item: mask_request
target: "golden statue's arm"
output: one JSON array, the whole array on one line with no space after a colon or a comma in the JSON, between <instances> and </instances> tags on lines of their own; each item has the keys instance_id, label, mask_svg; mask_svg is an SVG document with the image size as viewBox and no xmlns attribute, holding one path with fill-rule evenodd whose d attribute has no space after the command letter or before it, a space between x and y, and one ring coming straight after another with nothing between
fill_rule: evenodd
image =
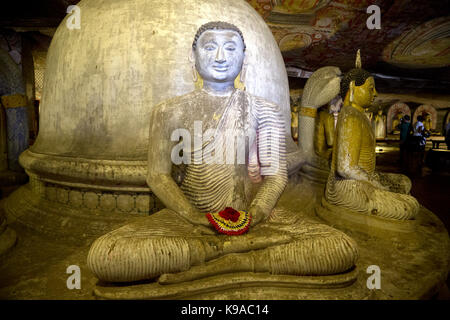
<instances>
[{"instance_id":1,"label":"golden statue's arm","mask_svg":"<svg viewBox=\"0 0 450 320\"><path fill-rule=\"evenodd\" d=\"M334 140L334 118L326 112L322 111L319 114L319 118L316 122L315 128L314 143L314 147L316 154L323 158L328 159L331 157Z\"/></svg>"},{"instance_id":2,"label":"golden statue's arm","mask_svg":"<svg viewBox=\"0 0 450 320\"><path fill-rule=\"evenodd\" d=\"M337 129L336 150L336 173L344 179L349 179L365 181L369 181L370 178L368 173L358 165L361 148L362 132L360 122L356 117L348 114L343 114L342 122L346 125L342 125Z\"/></svg>"},{"instance_id":3,"label":"golden statue's arm","mask_svg":"<svg viewBox=\"0 0 450 320\"><path fill-rule=\"evenodd\" d=\"M325 130L327 146L328 148L332 148L334 144L334 116L331 115L333 114L328 114L325 124L326 126ZM330 152L331 154L331 149Z\"/></svg>"},{"instance_id":4,"label":"golden statue's arm","mask_svg":"<svg viewBox=\"0 0 450 320\"><path fill-rule=\"evenodd\" d=\"M167 208L176 212L193 224L201 224L209 227L209 223L205 216L198 211L189 201L171 176L172 163L171 154L172 149L177 142L170 141L171 130L177 127L169 116L171 112L167 112L161 105L154 108L151 115L148 155L148 166L147 183L152 191L163 203Z\"/></svg>"},{"instance_id":5,"label":"golden statue's arm","mask_svg":"<svg viewBox=\"0 0 450 320\"><path fill-rule=\"evenodd\" d=\"M322 120L322 113L319 113L319 117L318 121L316 121L315 129L315 133L314 138L315 136L314 143L314 147L316 154L322 157L327 158L327 152L324 151L328 148L326 147L325 134L325 126Z\"/></svg>"}]
</instances>

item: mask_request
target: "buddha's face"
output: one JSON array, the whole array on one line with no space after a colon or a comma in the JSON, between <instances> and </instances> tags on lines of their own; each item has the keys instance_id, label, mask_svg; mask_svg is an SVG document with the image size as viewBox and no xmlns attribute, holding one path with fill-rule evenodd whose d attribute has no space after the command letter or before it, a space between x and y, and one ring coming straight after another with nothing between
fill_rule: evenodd
<instances>
[{"instance_id":1,"label":"buddha's face","mask_svg":"<svg viewBox=\"0 0 450 320\"><path fill-rule=\"evenodd\" d=\"M197 42L197 46L194 52L196 64L196 69L204 81L223 83L234 81L241 71L245 54L244 51L244 44L240 36L237 32L230 30L207 30L201 34Z\"/></svg>"},{"instance_id":2,"label":"buddha's face","mask_svg":"<svg viewBox=\"0 0 450 320\"><path fill-rule=\"evenodd\" d=\"M355 86L354 95L354 102L358 105L362 107L367 106L372 104L377 94L375 87L375 83L373 77L368 77L370 78L367 78L364 84L360 86Z\"/></svg>"}]
</instances>

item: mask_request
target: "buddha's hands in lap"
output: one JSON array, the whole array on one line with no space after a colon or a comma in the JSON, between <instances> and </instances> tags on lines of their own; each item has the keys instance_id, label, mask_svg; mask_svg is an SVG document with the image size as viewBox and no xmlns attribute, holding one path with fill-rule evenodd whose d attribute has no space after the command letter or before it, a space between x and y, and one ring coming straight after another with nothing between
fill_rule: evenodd
<instances>
[{"instance_id":1,"label":"buddha's hands in lap","mask_svg":"<svg viewBox=\"0 0 450 320\"><path fill-rule=\"evenodd\" d=\"M194 230L192 230L196 233L205 234L216 234L216 233L206 217L206 215L198 211L191 211L193 212L183 214L182 216L192 224L194 225Z\"/></svg>"},{"instance_id":2,"label":"buddha's hands in lap","mask_svg":"<svg viewBox=\"0 0 450 320\"><path fill-rule=\"evenodd\" d=\"M379 189L384 190L389 190L389 188L388 187L383 185L380 181L379 175L376 173L375 173L370 177L369 181L373 186Z\"/></svg>"},{"instance_id":3,"label":"buddha's hands in lap","mask_svg":"<svg viewBox=\"0 0 450 320\"><path fill-rule=\"evenodd\" d=\"M252 220L251 221L250 226L253 227L255 226L266 219L267 215L258 207L256 206L254 206L249 209L249 213L251 217Z\"/></svg>"}]
</instances>

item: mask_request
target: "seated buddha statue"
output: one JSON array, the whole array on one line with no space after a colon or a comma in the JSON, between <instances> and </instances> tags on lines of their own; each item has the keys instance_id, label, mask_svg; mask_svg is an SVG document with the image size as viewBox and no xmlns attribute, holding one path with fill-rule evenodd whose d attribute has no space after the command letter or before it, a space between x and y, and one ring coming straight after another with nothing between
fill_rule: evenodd
<instances>
[{"instance_id":1,"label":"seated buddha statue","mask_svg":"<svg viewBox=\"0 0 450 320\"><path fill-rule=\"evenodd\" d=\"M425 117L425 118L424 124L425 130L431 132L432 130L432 118L431 114L427 113Z\"/></svg>"},{"instance_id":2,"label":"seated buddha statue","mask_svg":"<svg viewBox=\"0 0 450 320\"><path fill-rule=\"evenodd\" d=\"M203 81L203 87L185 95L164 101L152 109L148 153L148 173L147 182L152 191L164 204L166 208L137 222L133 222L100 237L92 244L88 256L88 266L99 279L108 282L129 282L147 279L161 285L184 283L215 275L239 272L264 273L275 275L327 275L343 273L352 268L358 255L355 242L343 233L323 224L299 220L294 213L275 207L287 183L287 173L285 153L285 125L279 106L234 87L234 81L243 70L246 47L242 32L234 25L224 22L209 22L199 28L192 45L196 71ZM223 234L214 229L206 215L228 207L248 212L252 218L248 232L240 235ZM235 144L232 137L246 137L244 157L240 159L236 152L227 152ZM179 186L172 177L172 165L181 163L186 166L183 182ZM224 153L234 156L228 159ZM189 133L194 133L191 141Z\"/></svg>"},{"instance_id":3,"label":"seated buddha statue","mask_svg":"<svg viewBox=\"0 0 450 320\"><path fill-rule=\"evenodd\" d=\"M399 125L401 124L401 120L403 117L403 113L399 113L395 116L397 117L393 119L392 126L392 131L390 131L394 134L399 134L400 132Z\"/></svg>"},{"instance_id":4,"label":"seated buddha statue","mask_svg":"<svg viewBox=\"0 0 450 320\"><path fill-rule=\"evenodd\" d=\"M338 117L335 142L333 149L331 169L325 192L325 199L329 204L358 213L392 219L403 220L413 219L419 211L419 204L415 198L409 195L411 181L404 175L388 173L379 173L375 171L375 149L376 145L374 131L368 119L364 114L364 108L372 103L377 93L374 80L370 73L362 69L358 52L357 67L349 71L343 78L341 84L341 95L345 98L343 107Z\"/></svg>"}]
</instances>

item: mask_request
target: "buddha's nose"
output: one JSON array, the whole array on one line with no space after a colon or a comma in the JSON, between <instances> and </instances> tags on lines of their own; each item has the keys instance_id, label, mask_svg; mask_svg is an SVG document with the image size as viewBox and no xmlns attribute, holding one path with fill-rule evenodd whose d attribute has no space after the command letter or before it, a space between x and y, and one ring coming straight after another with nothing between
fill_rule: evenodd
<instances>
[{"instance_id":1,"label":"buddha's nose","mask_svg":"<svg viewBox=\"0 0 450 320\"><path fill-rule=\"evenodd\" d=\"M222 46L221 48L220 46L217 51L216 58L215 57L216 62L220 62L221 63L226 61L225 56L223 50Z\"/></svg>"}]
</instances>

